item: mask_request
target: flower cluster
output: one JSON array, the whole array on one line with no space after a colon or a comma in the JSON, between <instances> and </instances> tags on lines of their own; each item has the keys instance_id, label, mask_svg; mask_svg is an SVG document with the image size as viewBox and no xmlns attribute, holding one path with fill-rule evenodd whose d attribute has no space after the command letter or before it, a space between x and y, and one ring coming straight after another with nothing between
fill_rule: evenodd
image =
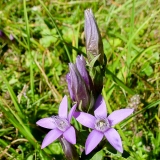
<instances>
[{"instance_id":1,"label":"flower cluster","mask_svg":"<svg viewBox=\"0 0 160 160\"><path fill-rule=\"evenodd\" d=\"M67 98L65 95L60 104L59 109L58 115L47 118L43 118L35 123L38 125L45 128L51 129L44 139L41 146L42 149L50 144L57 139L59 139L62 145L64 151L68 159L72 159L75 155L76 150L73 146L76 142L76 133L74 128L70 123L73 116L79 123L88 128L92 130L89 134L86 140L85 145L85 155L89 154L100 142L104 136L112 146L118 151L122 153L123 151L122 142L119 133L113 128L116 124L120 122L133 113L134 109L123 109L117 110L113 112L107 117L107 109L105 101L101 94L103 83L103 78L104 74L100 69L102 68L104 60L102 40L94 17L91 9L85 10L85 25L86 47L88 59L89 66L93 68L90 70L96 70L95 74L94 76L90 75L86 67L86 62L83 56L77 56L76 63L69 63L69 72L66 77L66 80L68 84L68 88L71 99L75 102L68 115L68 105ZM97 62L98 66L93 64Z\"/></svg>"}]
</instances>

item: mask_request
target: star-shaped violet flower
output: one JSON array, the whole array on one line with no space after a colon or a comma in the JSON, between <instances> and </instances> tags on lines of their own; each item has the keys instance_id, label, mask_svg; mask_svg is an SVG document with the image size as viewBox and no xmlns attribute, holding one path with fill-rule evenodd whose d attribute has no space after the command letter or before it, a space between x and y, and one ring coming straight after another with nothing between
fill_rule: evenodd
<instances>
[{"instance_id":1,"label":"star-shaped violet flower","mask_svg":"<svg viewBox=\"0 0 160 160\"><path fill-rule=\"evenodd\" d=\"M105 102L102 96L100 94L97 100L96 99L94 114L95 116L92 115L87 113L81 112L74 112L74 116L78 122L87 127L93 129L87 138L85 145L85 151L86 155L88 154L97 146L104 136L105 136L109 143L118 151L122 153L123 151L122 142L119 133L113 128L112 127L123 120L131 114L133 113L133 109L123 109L117 110L113 112L107 117L107 111Z\"/></svg>"},{"instance_id":2,"label":"star-shaped violet flower","mask_svg":"<svg viewBox=\"0 0 160 160\"><path fill-rule=\"evenodd\" d=\"M42 143L41 148L42 149L49 145L50 144L54 141L61 136L63 136L66 140L72 144L76 144L76 137L75 130L73 126L71 126L70 122L74 112L77 106L77 104L74 105L71 109L68 115L68 105L67 98L65 95L61 102L59 107L59 111L57 116L54 116L46 118L41 119L35 123L40 126L48 129L52 129L52 130L48 132L48 133L45 137Z\"/></svg>"}]
</instances>

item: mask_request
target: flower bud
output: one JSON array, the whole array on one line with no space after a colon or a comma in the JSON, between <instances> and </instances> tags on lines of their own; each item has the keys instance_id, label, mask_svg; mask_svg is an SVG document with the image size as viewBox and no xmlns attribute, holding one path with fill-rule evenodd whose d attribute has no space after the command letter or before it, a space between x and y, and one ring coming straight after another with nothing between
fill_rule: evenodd
<instances>
[{"instance_id":1,"label":"flower bud","mask_svg":"<svg viewBox=\"0 0 160 160\"><path fill-rule=\"evenodd\" d=\"M70 143L64 138L62 138L64 137L60 138L60 141L65 155L67 160L75 160L79 159L78 154L76 150L75 146Z\"/></svg>"},{"instance_id":2,"label":"flower bud","mask_svg":"<svg viewBox=\"0 0 160 160\"><path fill-rule=\"evenodd\" d=\"M76 58L76 62L75 64L71 63L69 65L70 72L67 74L66 78L68 85L68 89L72 100L77 102L79 106L81 103L81 109L87 111L91 106L92 108L94 100L93 95L93 89L92 85L91 78L90 78L85 66L86 64L85 60L84 60L83 56L79 56Z\"/></svg>"},{"instance_id":3,"label":"flower bud","mask_svg":"<svg viewBox=\"0 0 160 160\"><path fill-rule=\"evenodd\" d=\"M103 47L102 39L100 33L95 19L91 9L87 9L86 11L85 9L85 30L86 47L87 56L90 63L93 59L93 58L99 55L100 55L98 60L102 66L103 64L103 60L104 56Z\"/></svg>"}]
</instances>

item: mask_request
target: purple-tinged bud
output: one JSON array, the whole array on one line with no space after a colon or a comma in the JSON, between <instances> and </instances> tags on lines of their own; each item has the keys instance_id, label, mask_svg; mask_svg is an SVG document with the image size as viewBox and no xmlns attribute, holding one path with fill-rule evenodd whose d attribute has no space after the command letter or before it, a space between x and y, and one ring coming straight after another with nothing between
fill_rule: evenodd
<instances>
[{"instance_id":1,"label":"purple-tinged bud","mask_svg":"<svg viewBox=\"0 0 160 160\"><path fill-rule=\"evenodd\" d=\"M88 73L86 69L86 63L83 57L84 56L78 56L75 64L71 63L69 64L69 68L70 72L67 74L66 79L68 84L68 88L70 95L71 99L76 102L77 102L79 106L81 103L81 110L87 111L88 109L89 111L89 107L92 108L93 106L94 101L93 94L93 85L90 78Z\"/></svg>"},{"instance_id":2,"label":"purple-tinged bud","mask_svg":"<svg viewBox=\"0 0 160 160\"><path fill-rule=\"evenodd\" d=\"M86 86L84 81L79 72L76 66L77 65L71 64L69 66L70 71L71 87L72 92L74 97L74 99L79 105L82 100L82 107L87 107L89 104L89 94Z\"/></svg>"},{"instance_id":3,"label":"purple-tinged bud","mask_svg":"<svg viewBox=\"0 0 160 160\"><path fill-rule=\"evenodd\" d=\"M63 150L67 160L75 160L79 159L78 154L76 150L75 146L70 143L64 138L63 137L59 139L61 143Z\"/></svg>"},{"instance_id":4,"label":"purple-tinged bud","mask_svg":"<svg viewBox=\"0 0 160 160\"><path fill-rule=\"evenodd\" d=\"M104 56L103 47L102 39L100 33L95 19L91 9L87 9L86 11L85 9L85 30L86 47L87 56L90 63L95 57L97 57L99 54L99 58L98 60L102 66L103 64L103 60Z\"/></svg>"}]
</instances>

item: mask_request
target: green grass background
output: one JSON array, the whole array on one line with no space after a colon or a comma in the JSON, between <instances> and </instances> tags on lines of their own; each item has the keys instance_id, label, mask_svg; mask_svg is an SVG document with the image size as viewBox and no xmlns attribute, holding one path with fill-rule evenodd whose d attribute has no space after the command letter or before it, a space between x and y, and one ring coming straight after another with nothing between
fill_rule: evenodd
<instances>
[{"instance_id":1,"label":"green grass background","mask_svg":"<svg viewBox=\"0 0 160 160\"><path fill-rule=\"evenodd\" d=\"M64 0L39 0L35 1L15 0L0 0L0 29L5 33L8 38L10 34L14 36L13 42L9 38L0 39L0 159L9 160L13 159L18 160L38 160L65 159L60 143L56 141L43 150L40 149L41 142L48 130L43 130L35 125L36 121L42 118L57 114L60 101L65 94L69 97L65 77L68 71L68 63L75 62L76 56L82 54L86 57L84 33L84 10L88 8L92 9L96 19L102 36L104 48L104 52L107 58L106 70L104 80L103 95L105 99L109 113L117 109L129 107L130 103L130 98L136 94L140 94L141 102L138 106L133 106L135 109L134 115L116 127L122 138L123 142L123 146L128 155L127 157L117 153L112 153L105 148L102 152L98 153L92 158L93 160L106 159L127 159L131 160L138 159L142 160L148 159L157 160L160 156L160 0L85 0L74 1ZM78 143L76 147L79 152Z\"/></svg>"}]
</instances>

